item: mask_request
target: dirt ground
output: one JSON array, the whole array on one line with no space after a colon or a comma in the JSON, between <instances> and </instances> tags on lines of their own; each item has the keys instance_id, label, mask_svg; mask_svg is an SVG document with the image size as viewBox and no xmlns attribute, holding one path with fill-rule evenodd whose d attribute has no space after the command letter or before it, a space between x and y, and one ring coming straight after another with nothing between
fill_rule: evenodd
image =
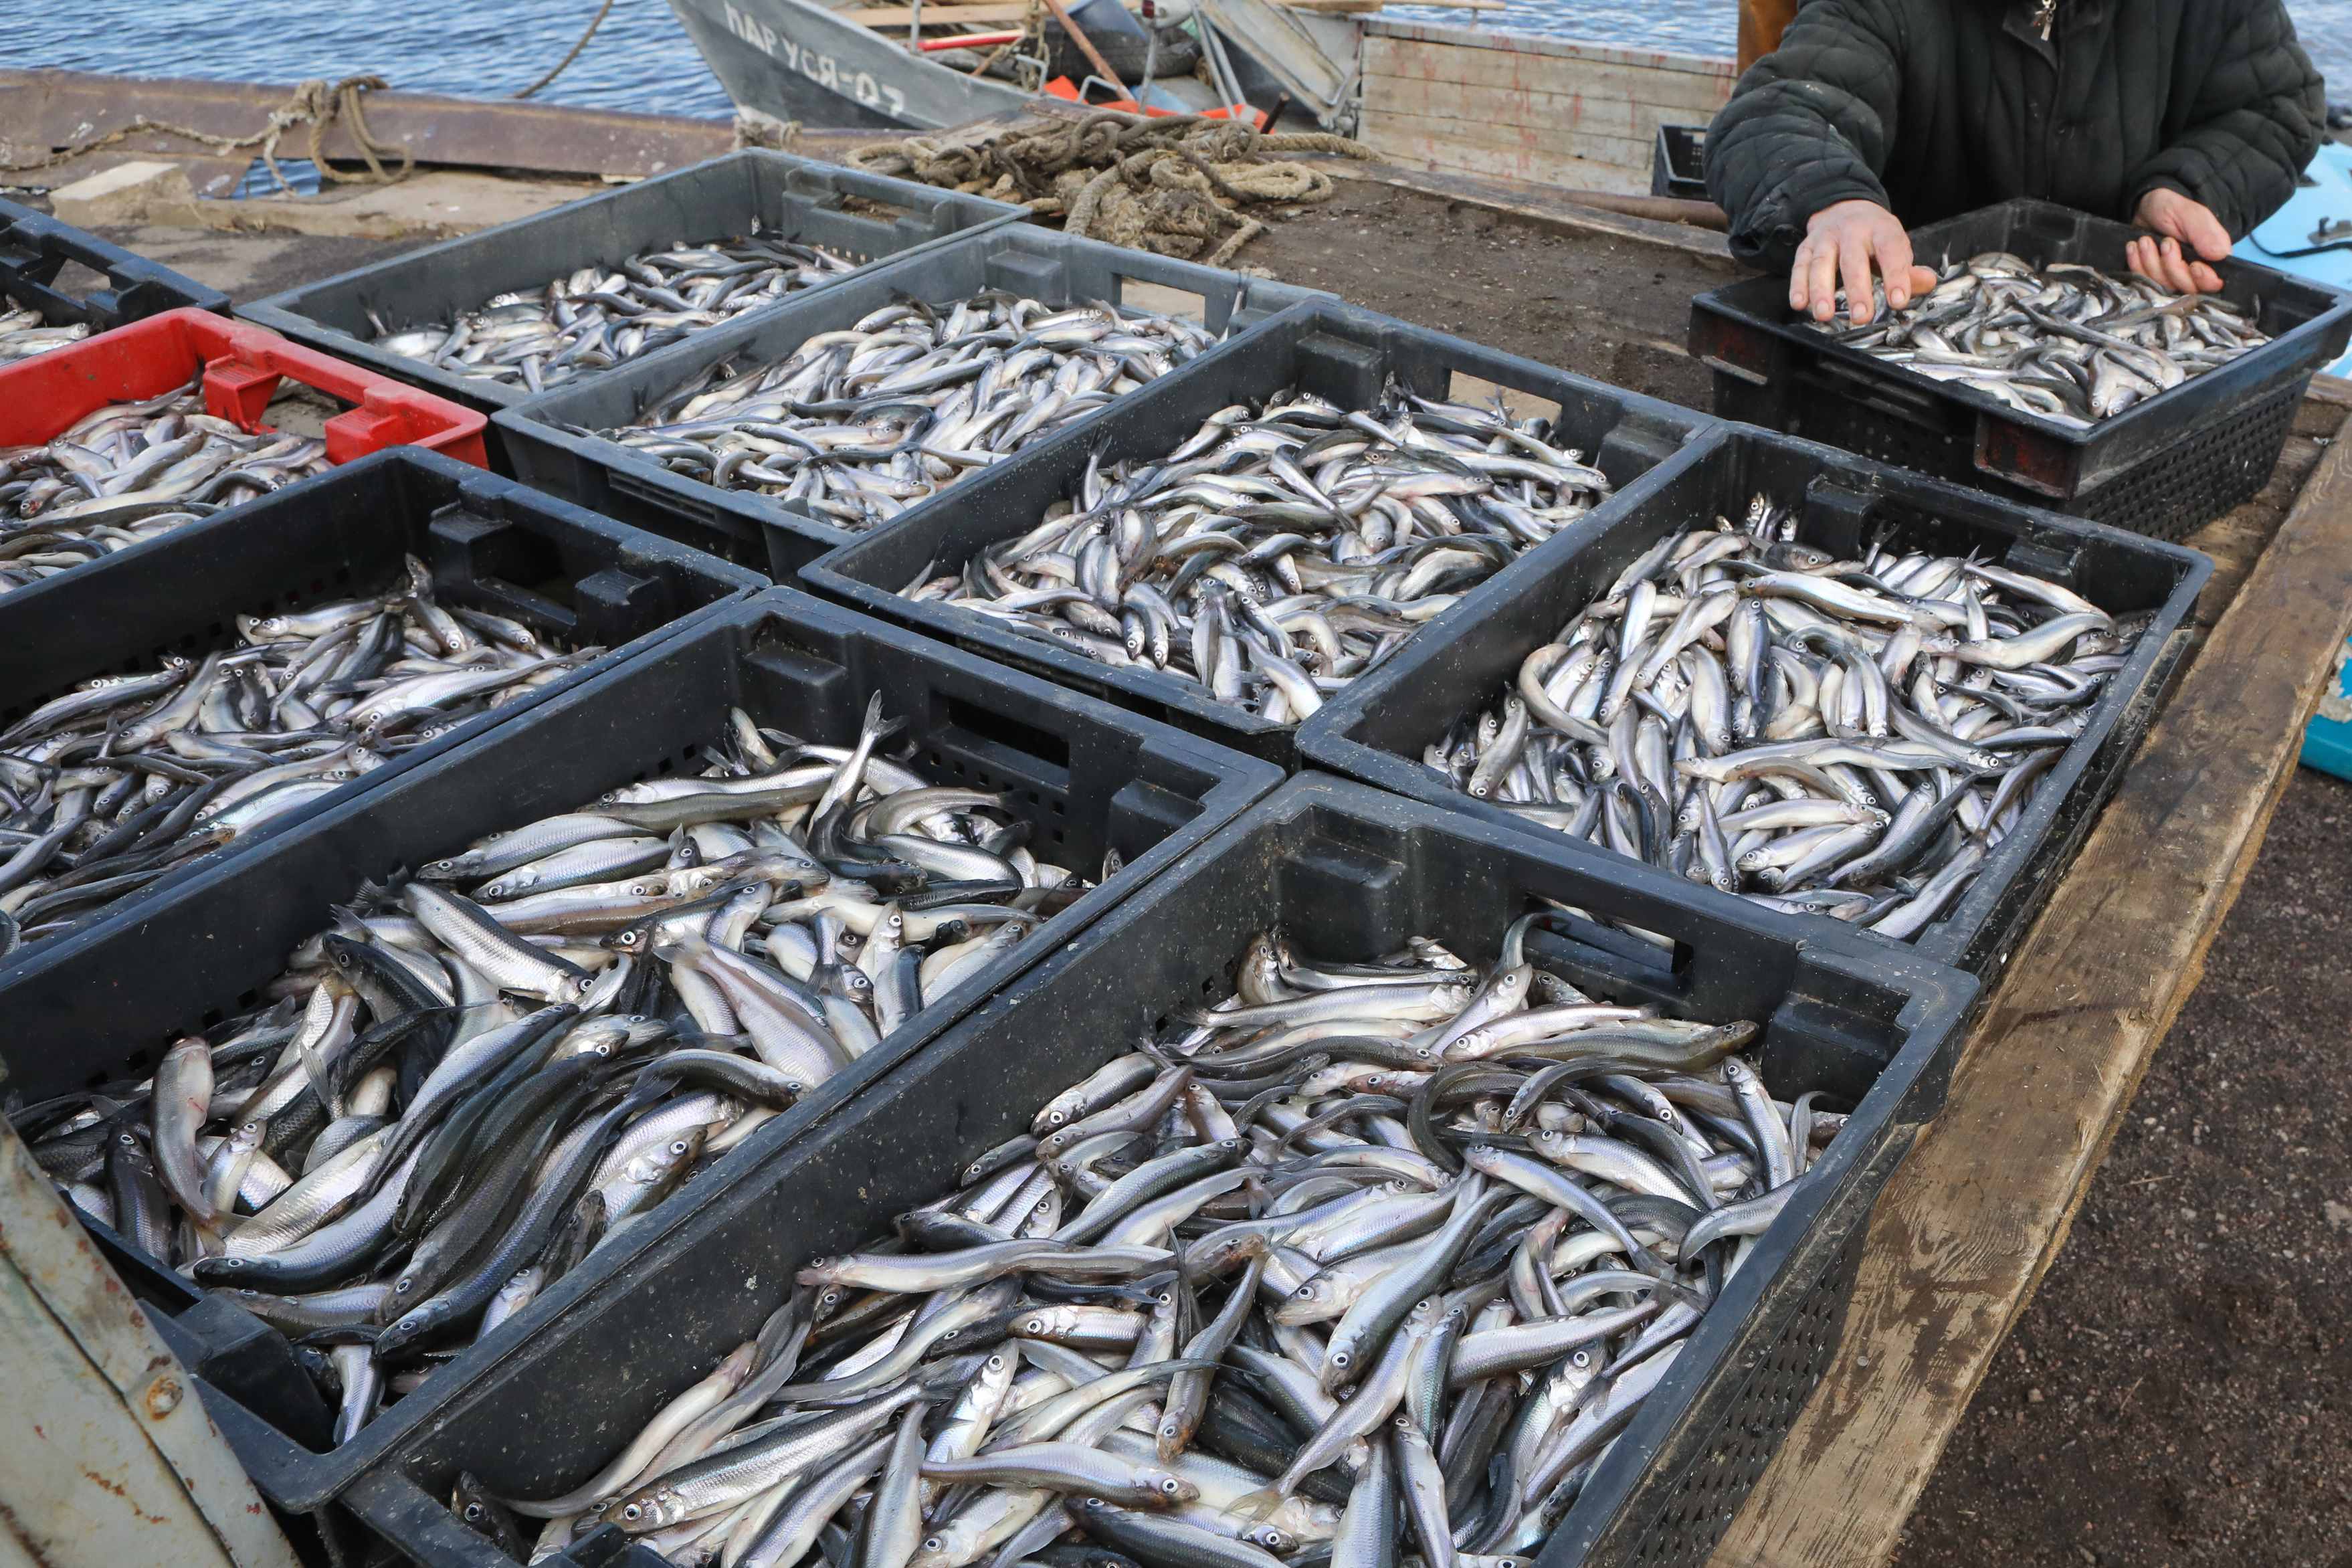
<instances>
[{"instance_id":1,"label":"dirt ground","mask_svg":"<svg viewBox=\"0 0 2352 1568\"><path fill-rule=\"evenodd\" d=\"M2001 1563L2157 1565L2206 1563L2352 1564L2352 1079L2336 1069L2352 1003L2352 930L2341 895L2352 882L2352 786L2305 770L2293 782L2199 988L2159 1051L2071 1236L1947 1450L1905 1538L1900 1568ZM1412 193L1349 182L1337 200L1277 225L1238 258L1292 282L1337 289L1355 303L1699 408L1708 406L1708 375L1682 348L1690 295L1738 275L1726 263L1626 241L1537 228ZM108 236L247 300L409 248L374 241L134 229Z\"/></svg>"},{"instance_id":2,"label":"dirt ground","mask_svg":"<svg viewBox=\"0 0 2352 1568\"><path fill-rule=\"evenodd\" d=\"M2352 1273L2352 1086L2338 1068L2347 1016L2352 1016L2352 927L2341 897L2352 881L2352 786L2308 769L2297 771L2198 988L2157 1055L2062 1254L2010 1338L1922 1498L1896 1561L1903 1568L1954 1563L2265 1564L2352 1568L2352 1306L2343 1290Z\"/></svg>"},{"instance_id":3,"label":"dirt ground","mask_svg":"<svg viewBox=\"0 0 2352 1568\"><path fill-rule=\"evenodd\" d=\"M1494 213L1382 185L1349 181L1334 199L1275 225L1243 249L1238 264L1265 268L1286 282L1338 291L1355 304L1701 410L1710 408L1710 375L1684 348L1691 296L1747 275L1728 263L1596 235L1538 228Z\"/></svg>"}]
</instances>

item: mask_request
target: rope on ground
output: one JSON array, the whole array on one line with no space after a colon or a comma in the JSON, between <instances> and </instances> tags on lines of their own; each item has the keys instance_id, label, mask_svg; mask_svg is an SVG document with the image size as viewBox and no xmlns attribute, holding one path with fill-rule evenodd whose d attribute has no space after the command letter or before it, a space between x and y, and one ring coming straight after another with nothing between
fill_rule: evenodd
<instances>
[{"instance_id":1,"label":"rope on ground","mask_svg":"<svg viewBox=\"0 0 2352 1568\"><path fill-rule=\"evenodd\" d=\"M16 145L0 137L0 171L21 172L55 166L136 135L150 133L176 137L226 153L255 147L278 186L292 189L275 161L278 144L287 132L307 121L310 124L309 151L323 179L341 183L392 183L408 176L415 163L407 146L379 142L369 130L360 99L364 91L386 89L388 83L379 75L349 76L331 86L323 78L302 81L287 102L270 112L263 130L243 137L221 136L136 115L129 123L80 143L26 161L16 158ZM366 172L336 170L323 156L323 138L340 118L367 164ZM386 173L383 159L396 153L401 163L397 174Z\"/></svg>"},{"instance_id":2,"label":"rope on ground","mask_svg":"<svg viewBox=\"0 0 2352 1568\"><path fill-rule=\"evenodd\" d=\"M613 7L614 0L604 0L586 29L571 49L551 69L528 88L509 95L510 100L528 100L556 79L578 57L593 37Z\"/></svg>"},{"instance_id":3,"label":"rope on ground","mask_svg":"<svg viewBox=\"0 0 2352 1568\"><path fill-rule=\"evenodd\" d=\"M1328 173L1280 159L1285 153L1319 153L1378 162L1378 154L1349 138L1321 132L1264 133L1236 121L1192 115L1150 118L1103 110L1085 119L1009 130L978 142L950 144L919 136L860 148L847 156L857 167L1025 205L1039 216L1062 216L1066 232L1169 256L1223 265L1265 226L1247 209L1314 204L1330 198L1337 186Z\"/></svg>"}]
</instances>

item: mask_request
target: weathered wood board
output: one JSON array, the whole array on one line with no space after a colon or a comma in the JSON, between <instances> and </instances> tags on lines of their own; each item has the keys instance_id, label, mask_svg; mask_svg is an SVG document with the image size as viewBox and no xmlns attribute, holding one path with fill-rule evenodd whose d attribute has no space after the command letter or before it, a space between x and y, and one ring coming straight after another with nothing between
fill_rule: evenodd
<instances>
[{"instance_id":1,"label":"weathered wood board","mask_svg":"<svg viewBox=\"0 0 2352 1568\"><path fill-rule=\"evenodd\" d=\"M1656 131L1661 124L1706 125L1728 97L1734 79L1731 60L1614 48L1556 38L1372 18L1365 23L1361 141L1408 168L1460 171L1494 177L1628 194L1648 192Z\"/></svg>"}]
</instances>

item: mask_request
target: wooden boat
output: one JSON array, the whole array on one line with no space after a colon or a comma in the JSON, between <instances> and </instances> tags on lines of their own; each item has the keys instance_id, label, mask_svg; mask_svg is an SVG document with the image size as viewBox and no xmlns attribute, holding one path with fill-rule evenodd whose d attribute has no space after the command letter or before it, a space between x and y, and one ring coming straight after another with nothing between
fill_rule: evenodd
<instances>
[{"instance_id":1,"label":"wooden boat","mask_svg":"<svg viewBox=\"0 0 2352 1568\"><path fill-rule=\"evenodd\" d=\"M1649 192L1653 149L1660 125L1706 125L1728 96L1736 75L1732 59L1624 49L1484 27L1437 25L1375 15L1382 0L1152 0L1147 8L1160 23L1190 20L1223 91L1186 74L1155 78L1150 100L1156 109L1199 111L1238 98L1262 112L1288 101L1286 127L1306 119L1359 139L1405 166L1631 195ZM807 125L938 130L1019 107L1044 83L1034 63L1006 77L973 69L992 54L999 62L1035 48L1034 35L1019 46L964 47L969 38L1001 38L1038 15L1037 0L669 0L692 39L739 107ZM1094 0L1078 23L1092 36L1126 20L1114 0ZM1502 0L1442 0L1463 9L1497 11Z\"/></svg>"}]
</instances>

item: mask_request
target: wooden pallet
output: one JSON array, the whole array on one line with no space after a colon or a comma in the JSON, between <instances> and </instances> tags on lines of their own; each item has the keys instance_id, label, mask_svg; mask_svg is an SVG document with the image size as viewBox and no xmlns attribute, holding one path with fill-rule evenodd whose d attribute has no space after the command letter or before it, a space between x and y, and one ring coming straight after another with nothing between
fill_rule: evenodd
<instances>
[{"instance_id":1,"label":"wooden pallet","mask_svg":"<svg viewBox=\"0 0 2352 1568\"><path fill-rule=\"evenodd\" d=\"M1714 1568L1855 1568L1885 1563L2001 1341L2063 1245L2075 1212L2156 1047L2200 976L2204 959L2258 851L2352 612L2352 383L2323 379L2305 405L2286 459L2266 495L2191 537L2220 566L2197 611L2200 644L2079 855L2018 950L1964 1049L1942 1117L1925 1131L1876 1204L1839 1356L1711 1560Z\"/></svg>"}]
</instances>

